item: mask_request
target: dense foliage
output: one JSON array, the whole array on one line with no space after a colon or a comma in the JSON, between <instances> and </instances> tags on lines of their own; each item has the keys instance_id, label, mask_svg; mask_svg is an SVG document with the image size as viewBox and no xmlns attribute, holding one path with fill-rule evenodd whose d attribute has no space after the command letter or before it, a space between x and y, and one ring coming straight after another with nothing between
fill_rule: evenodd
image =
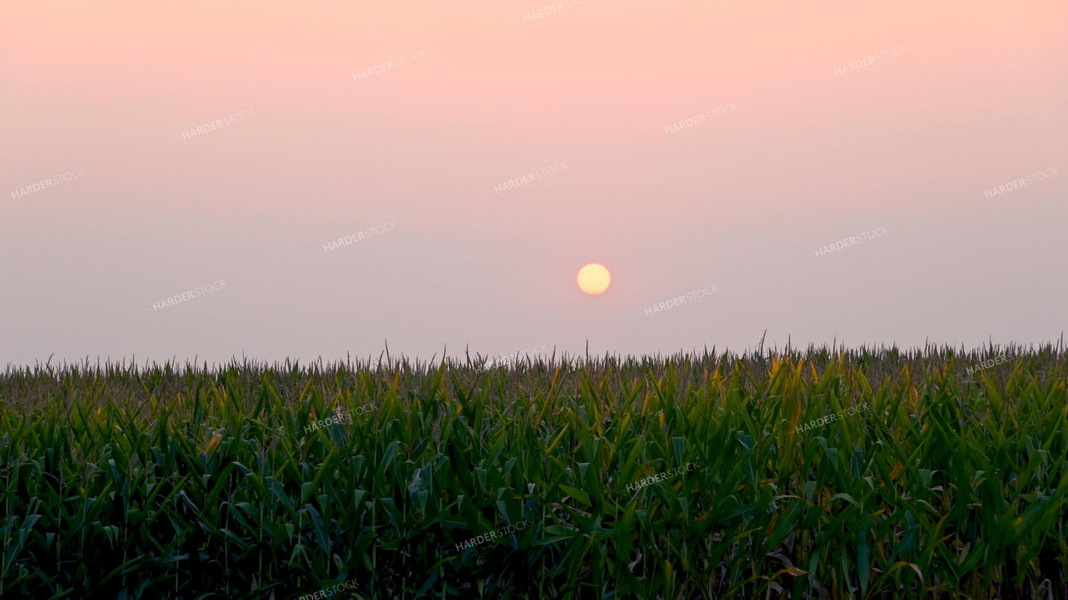
<instances>
[{"instance_id":1,"label":"dense foliage","mask_svg":"<svg viewBox=\"0 0 1068 600\"><path fill-rule=\"evenodd\" d=\"M9 367L0 379L0 598L295 598L343 583L334 598L1066 598L1068 487L1068 362L1063 346L956 351L948 348L779 351L742 355L711 352L670 357L563 359L488 367L478 358L424 364L393 360L329 365L93 365Z\"/></svg>"}]
</instances>

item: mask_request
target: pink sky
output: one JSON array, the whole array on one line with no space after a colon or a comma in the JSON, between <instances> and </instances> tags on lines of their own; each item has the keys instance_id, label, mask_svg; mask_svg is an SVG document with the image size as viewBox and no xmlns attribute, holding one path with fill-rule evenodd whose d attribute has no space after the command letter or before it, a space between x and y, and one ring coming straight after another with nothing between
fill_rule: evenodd
<instances>
[{"instance_id":1,"label":"pink sky","mask_svg":"<svg viewBox=\"0 0 1068 600\"><path fill-rule=\"evenodd\" d=\"M300 7L280 2L36 2L5 6L0 13L0 185L0 364L91 357L210 360L376 356L384 348L414 356L470 351L492 356L544 344L571 351L647 353L716 346L744 350L763 335L776 342L871 344L1042 342L1059 338L1068 321L1066 198L1068 175L1068 4L1054 1L1003 3L666 1L657 2L590 0L524 23L524 14L552 3L322 2ZM613 271L613 287L601 297L583 296L573 280L586 262L601 262ZM718 293L647 317L644 309L713 283ZM397 228L326 254L322 244L388 222ZM502 182L565 161L567 169L500 194L492 190ZM152 304L221 278L227 287L157 311ZM880 226L887 234L818 258L813 250ZM180 133L251 108L254 116L183 141ZM735 111L667 135L664 127L729 104ZM1051 169L1057 174L990 198L983 191ZM835 68L903 45L904 52L835 76ZM415 53L416 61L355 81L353 73ZM18 191L78 167L85 175L29 194Z\"/></svg>"}]
</instances>

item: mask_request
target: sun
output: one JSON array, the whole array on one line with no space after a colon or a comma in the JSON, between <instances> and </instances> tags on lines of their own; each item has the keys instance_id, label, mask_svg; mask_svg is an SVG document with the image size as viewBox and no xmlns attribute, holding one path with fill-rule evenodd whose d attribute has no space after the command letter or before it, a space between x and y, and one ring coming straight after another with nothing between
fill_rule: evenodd
<instances>
[{"instance_id":1,"label":"sun","mask_svg":"<svg viewBox=\"0 0 1068 600\"><path fill-rule=\"evenodd\" d=\"M603 293L610 287L611 281L611 275L608 269L604 266L598 263L591 263L582 267L577 274L576 280L579 288L585 293L589 295L599 295Z\"/></svg>"}]
</instances>

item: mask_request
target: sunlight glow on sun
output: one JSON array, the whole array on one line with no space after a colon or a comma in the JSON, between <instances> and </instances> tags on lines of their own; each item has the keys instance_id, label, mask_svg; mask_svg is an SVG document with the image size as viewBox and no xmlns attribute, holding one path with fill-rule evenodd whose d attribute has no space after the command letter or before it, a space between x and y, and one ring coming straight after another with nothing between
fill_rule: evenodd
<instances>
[{"instance_id":1,"label":"sunlight glow on sun","mask_svg":"<svg viewBox=\"0 0 1068 600\"><path fill-rule=\"evenodd\" d=\"M605 292L609 287L611 283L611 276L609 270L603 265L596 263L591 263L582 267L578 273L576 278L578 286L584 293L591 295L599 295Z\"/></svg>"}]
</instances>

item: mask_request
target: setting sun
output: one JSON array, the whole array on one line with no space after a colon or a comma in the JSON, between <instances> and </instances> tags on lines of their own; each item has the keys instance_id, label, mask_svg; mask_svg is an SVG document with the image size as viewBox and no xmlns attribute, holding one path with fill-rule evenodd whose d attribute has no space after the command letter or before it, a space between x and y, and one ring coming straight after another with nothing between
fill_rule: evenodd
<instances>
[{"instance_id":1,"label":"setting sun","mask_svg":"<svg viewBox=\"0 0 1068 600\"><path fill-rule=\"evenodd\" d=\"M585 293L591 295L597 295L601 294L607 290L611 283L611 276L609 270L603 265L596 263L590 263L581 268L576 277L578 287Z\"/></svg>"}]
</instances>

